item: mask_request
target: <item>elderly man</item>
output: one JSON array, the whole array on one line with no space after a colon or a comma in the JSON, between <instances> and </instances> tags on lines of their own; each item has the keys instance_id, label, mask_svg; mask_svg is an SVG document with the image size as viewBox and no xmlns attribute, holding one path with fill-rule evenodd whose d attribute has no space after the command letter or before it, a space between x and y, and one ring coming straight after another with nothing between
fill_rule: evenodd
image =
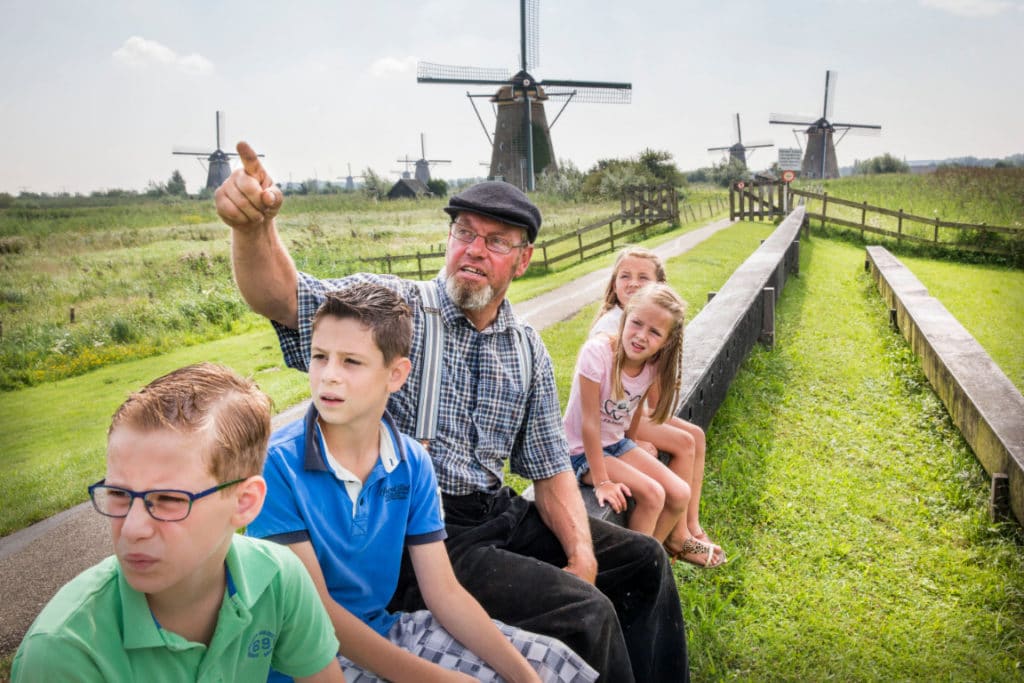
<instances>
[{"instance_id":1,"label":"elderly man","mask_svg":"<svg viewBox=\"0 0 1024 683\"><path fill-rule=\"evenodd\" d=\"M505 295L511 281L527 270L541 221L540 211L514 185L484 181L452 197L445 210L452 219L443 274L427 285L386 275L360 274L336 280L320 280L297 271L276 230L274 221L284 199L249 146L240 142L238 149L243 165L215 193L220 218L232 228L232 256L236 283L250 307L273 322L288 366L306 371L309 360L310 318L326 293L357 281L376 280L399 292L414 311L413 371L405 386L390 397L388 408L401 431L415 435L420 401L421 365L430 362L427 315L439 315L442 325L440 388L436 435L428 445L442 493L450 556L458 579L494 619L563 640L611 682L688 681L685 629L667 554L654 539L587 517L570 464L550 358L536 331L516 321ZM502 485L505 460L513 472L534 481L535 505ZM419 593L411 579L397 591L393 605L407 610L419 608Z\"/></svg>"}]
</instances>

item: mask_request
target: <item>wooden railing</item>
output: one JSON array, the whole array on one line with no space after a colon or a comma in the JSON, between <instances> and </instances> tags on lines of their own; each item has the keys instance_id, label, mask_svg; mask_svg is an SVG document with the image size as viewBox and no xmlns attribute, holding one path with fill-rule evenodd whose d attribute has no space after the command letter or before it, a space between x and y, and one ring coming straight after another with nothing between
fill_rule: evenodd
<instances>
[{"instance_id":1,"label":"wooden railing","mask_svg":"<svg viewBox=\"0 0 1024 683\"><path fill-rule=\"evenodd\" d=\"M820 202L820 211L816 212L809 208L806 215L809 220L817 220L823 228L827 223L852 228L860 231L862 236L867 232L881 235L903 241L925 244L954 247L958 249L997 254L1020 254L1024 249L1024 229L1012 227L945 221L936 216L930 217L918 216L899 209L895 210L829 196L828 192L815 192L790 188L789 193L791 197L799 197ZM982 239L975 243L965 241L961 238L963 231L976 231L982 234ZM851 219L849 211L841 216L835 207L851 208L859 212L859 220ZM894 229L883 225L883 221L874 216L895 219ZM1001 239L991 239L998 235L1007 236ZM886 220L887 225L893 225L893 220ZM940 234L940 230L946 230L946 235ZM948 231L954 231L951 239ZM834 212L829 215L830 206Z\"/></svg>"},{"instance_id":2,"label":"wooden railing","mask_svg":"<svg viewBox=\"0 0 1024 683\"><path fill-rule=\"evenodd\" d=\"M720 197L698 203L677 203L673 189L670 198L662 188L652 188L650 193L661 195L656 201L670 201L669 205L657 206L651 198L645 199L635 196L623 200L623 212L542 242L535 243L531 268L548 268L569 259L583 260L614 251L628 240L645 239L652 228L666 222L678 222L680 216L695 221L705 217L710 218L725 209L725 200ZM379 272L420 279L433 277L444 264L445 253L441 251L423 252L358 259L368 267Z\"/></svg>"}]
</instances>

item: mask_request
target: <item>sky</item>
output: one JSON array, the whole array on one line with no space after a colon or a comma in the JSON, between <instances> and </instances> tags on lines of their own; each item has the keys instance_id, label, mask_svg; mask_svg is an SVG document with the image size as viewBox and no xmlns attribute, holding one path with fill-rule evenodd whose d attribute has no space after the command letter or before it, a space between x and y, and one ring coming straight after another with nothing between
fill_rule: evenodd
<instances>
[{"instance_id":1,"label":"sky","mask_svg":"<svg viewBox=\"0 0 1024 683\"><path fill-rule=\"evenodd\" d=\"M191 0L0 0L0 192L86 193L116 188L142 190L180 170L191 193L205 186L206 173L198 158L170 154L175 146L209 151L215 147L215 111L223 111L227 150L244 138L262 154L275 181L336 180L369 168L389 179L398 179L405 158L420 158L422 134L427 158L453 162L430 167L435 178L485 176L491 147L462 85L417 84L417 61L519 70L519 3L514 0L294 0L290 2ZM631 104L569 104L551 131L555 155L585 171L600 159L634 157L647 148L669 152L684 171L722 160L706 148L734 143L733 118L740 113L744 142L773 142L777 147L756 151L749 161L755 169L770 166L779 148L799 146L791 127L768 125L770 113L816 115L821 111L826 69L837 73L833 121L882 125L879 137L845 137L836 148L841 166L886 153L908 160L1004 156L1024 152L1024 77L1024 0L730 0L539 0L539 78L632 82ZM487 100L476 99L484 124L493 131L494 115Z\"/></svg>"}]
</instances>

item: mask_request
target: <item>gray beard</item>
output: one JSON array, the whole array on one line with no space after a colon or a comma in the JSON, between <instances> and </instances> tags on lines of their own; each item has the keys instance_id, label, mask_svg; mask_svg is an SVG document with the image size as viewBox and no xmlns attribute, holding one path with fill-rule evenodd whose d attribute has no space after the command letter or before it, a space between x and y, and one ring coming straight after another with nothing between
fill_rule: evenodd
<instances>
[{"instance_id":1,"label":"gray beard","mask_svg":"<svg viewBox=\"0 0 1024 683\"><path fill-rule=\"evenodd\" d=\"M486 284L476 289L467 284L458 282L453 276L445 279L445 288L447 293L459 309L473 311L482 309L490 303L494 295L494 290L492 286Z\"/></svg>"}]
</instances>

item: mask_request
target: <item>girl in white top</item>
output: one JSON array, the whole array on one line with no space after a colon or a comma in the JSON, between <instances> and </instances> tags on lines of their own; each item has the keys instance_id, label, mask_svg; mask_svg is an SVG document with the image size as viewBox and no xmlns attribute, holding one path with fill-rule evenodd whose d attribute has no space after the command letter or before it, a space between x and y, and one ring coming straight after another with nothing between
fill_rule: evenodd
<instances>
[{"instance_id":1,"label":"girl in white top","mask_svg":"<svg viewBox=\"0 0 1024 683\"><path fill-rule=\"evenodd\" d=\"M689 485L691 493L683 525L694 538L714 547L715 556L712 562L717 565L726 560L720 547L712 543L699 521L700 496L704 474L706 443L704 432L700 427L673 415L661 423L654 422L649 417L647 408L657 401L653 395L632 434L643 447L656 454L659 449L668 454L670 459L669 467ZM601 307L590 332L591 337L599 335L618 335L623 307L640 288L653 282L665 283L667 279L663 262L657 254L643 247L628 247L620 253L614 265ZM666 549L674 557L679 557L682 547L669 544Z\"/></svg>"},{"instance_id":2,"label":"girl in white top","mask_svg":"<svg viewBox=\"0 0 1024 683\"><path fill-rule=\"evenodd\" d=\"M649 420L658 425L670 417L678 397L685 305L668 285L653 283L633 295L624 312L616 336L599 335L588 340L580 351L564 421L574 467L581 481L594 486L598 502L620 512L626 508L626 495L634 498L636 505L627 522L631 529L651 535L661 541L672 556L700 566L717 566L723 559L719 549L692 536L684 519L690 499L690 487L680 476L626 436L635 433L647 398L653 407Z\"/></svg>"}]
</instances>

